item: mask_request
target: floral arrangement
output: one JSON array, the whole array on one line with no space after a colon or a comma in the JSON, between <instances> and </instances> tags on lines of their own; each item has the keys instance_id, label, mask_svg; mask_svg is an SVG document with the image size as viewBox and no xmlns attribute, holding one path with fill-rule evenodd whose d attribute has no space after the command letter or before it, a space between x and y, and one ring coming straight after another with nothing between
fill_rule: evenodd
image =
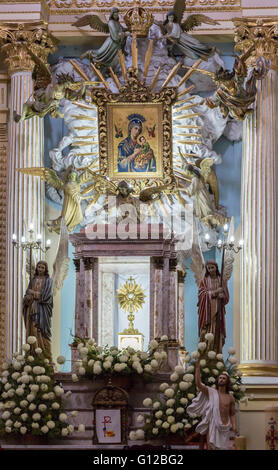
<instances>
[{"instance_id":1,"label":"floral arrangement","mask_svg":"<svg viewBox=\"0 0 278 470\"><path fill-rule=\"evenodd\" d=\"M167 343L168 337L164 335L159 343L155 340L150 341L147 352L143 351L137 351L130 347L123 349L119 349L115 346L110 347L106 346L98 346L93 339L87 339L75 338L75 342L81 358L77 361L77 374L72 375L73 381L78 381L80 377L85 376L91 378L95 378L101 375L107 376L120 375L138 375L142 376L146 379L150 378L160 369L162 364L167 357L167 353L162 348L163 344Z\"/></svg>"},{"instance_id":2,"label":"floral arrangement","mask_svg":"<svg viewBox=\"0 0 278 470\"><path fill-rule=\"evenodd\" d=\"M74 431L74 425L68 423L68 416L65 411L63 404L63 396L69 397L71 392L64 393L62 386L56 382L53 376L53 366L43 354L41 348L36 347L36 338L33 336L28 336L27 343L22 346L22 351L14 354L10 363L3 363L0 381L0 436L16 434L23 435L28 433L35 435L44 435L52 438L56 437L67 436ZM78 431L84 431L84 425L79 425ZM71 416L76 417L78 413L77 411L72 411Z\"/></svg>"},{"instance_id":3,"label":"floral arrangement","mask_svg":"<svg viewBox=\"0 0 278 470\"><path fill-rule=\"evenodd\" d=\"M153 408L148 414L138 416L137 421L144 426L135 431L131 431L129 436L131 440L142 439L150 440L158 437L165 437L170 434L176 434L182 436L189 432L199 422L200 418L189 416L186 410L198 393L195 383L195 361L198 357L200 363L201 379L204 384L211 387L216 388L216 381L218 376L225 371L229 374L230 382L230 392L237 401L243 400L245 389L241 382L241 372L237 370L237 364L234 347L228 350L228 357L225 362L223 356L210 349L210 345L213 340L213 335L209 333L205 337L207 341L198 343L198 350L187 355L185 359L185 366L177 365L170 377L171 384L163 383L160 386L160 394L154 399L148 397L143 401L143 405L147 408Z\"/></svg>"}]
</instances>

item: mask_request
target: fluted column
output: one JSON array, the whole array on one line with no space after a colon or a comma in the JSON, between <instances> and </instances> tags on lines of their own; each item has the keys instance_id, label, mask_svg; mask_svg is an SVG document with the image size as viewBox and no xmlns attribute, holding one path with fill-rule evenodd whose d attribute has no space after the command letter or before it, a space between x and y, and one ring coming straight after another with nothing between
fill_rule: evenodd
<instances>
[{"instance_id":1,"label":"fluted column","mask_svg":"<svg viewBox=\"0 0 278 470\"><path fill-rule=\"evenodd\" d=\"M241 258L241 274L240 367L245 375L278 375L278 347L277 343L278 295L278 287L277 240L278 232L277 219L278 189L277 185L278 175L278 144L277 140L278 124L278 63L277 59L278 49L277 33L278 29L278 20L269 26L269 22L262 19L254 27L254 21L244 21L244 31L238 27L236 31L237 50L244 51L254 41L256 47L247 65L254 65L256 58L262 56L272 60L272 67L265 79L257 82L257 94L254 112L244 122L243 135L241 215L242 219L242 233L244 240L244 248Z\"/></svg>"},{"instance_id":2,"label":"fluted column","mask_svg":"<svg viewBox=\"0 0 278 470\"><path fill-rule=\"evenodd\" d=\"M177 285L177 271L176 273L177 259L175 258L170 258L169 263L169 310L168 331L168 335L169 339L177 341L178 335L177 309L177 293L176 289Z\"/></svg>"},{"instance_id":3,"label":"fluted column","mask_svg":"<svg viewBox=\"0 0 278 470\"><path fill-rule=\"evenodd\" d=\"M7 348L8 355L19 348L23 340L24 332L22 313L22 300L28 281L26 274L25 255L21 249L17 250L13 248L11 242L13 233L19 238L25 235L30 223L34 224L35 233L44 234L43 226L44 218L44 184L40 178L35 178L20 174L15 169L36 166L43 166L43 120L37 117L16 124L13 119L13 111L21 115L23 104L32 96L33 90L32 72L35 64L28 54L26 46L45 63L50 50L54 49L53 42L50 38L44 22L37 23L11 24L0 25L2 51L5 55L11 81L9 102L10 106L9 145L8 168L8 210L7 233L7 292L9 293L6 305L6 311L8 326L9 344Z\"/></svg>"}]
</instances>

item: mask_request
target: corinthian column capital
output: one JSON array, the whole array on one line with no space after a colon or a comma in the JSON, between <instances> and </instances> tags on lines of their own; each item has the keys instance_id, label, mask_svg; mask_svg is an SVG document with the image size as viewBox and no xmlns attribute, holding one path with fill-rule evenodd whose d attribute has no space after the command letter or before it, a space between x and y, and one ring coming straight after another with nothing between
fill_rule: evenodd
<instances>
[{"instance_id":1,"label":"corinthian column capital","mask_svg":"<svg viewBox=\"0 0 278 470\"><path fill-rule=\"evenodd\" d=\"M253 45L255 46L253 51L246 61L248 66L254 66L258 57L262 57L271 60L272 68L278 72L278 17L273 17L271 18L261 18L257 19L251 18L234 18L233 20L235 27L235 50L243 54Z\"/></svg>"},{"instance_id":2,"label":"corinthian column capital","mask_svg":"<svg viewBox=\"0 0 278 470\"><path fill-rule=\"evenodd\" d=\"M8 70L10 75L16 72L21 72L23 71L32 72L35 65L34 56L40 59L41 63L46 65L48 55L56 50L57 41L49 31L48 28L48 23L41 21L28 23L0 23L0 46L2 46L2 50L6 56L5 60L8 64Z\"/></svg>"}]
</instances>

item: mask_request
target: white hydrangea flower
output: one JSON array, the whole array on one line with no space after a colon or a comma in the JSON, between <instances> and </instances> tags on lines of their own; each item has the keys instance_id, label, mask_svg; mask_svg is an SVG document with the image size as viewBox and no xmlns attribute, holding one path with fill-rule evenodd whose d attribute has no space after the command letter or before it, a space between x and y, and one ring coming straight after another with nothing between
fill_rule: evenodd
<instances>
[{"instance_id":1,"label":"white hydrangea flower","mask_svg":"<svg viewBox=\"0 0 278 470\"><path fill-rule=\"evenodd\" d=\"M139 423L143 423L144 421L144 416L142 415L138 415L137 418L137 422Z\"/></svg>"},{"instance_id":2,"label":"white hydrangea flower","mask_svg":"<svg viewBox=\"0 0 278 470\"><path fill-rule=\"evenodd\" d=\"M1 417L3 420L7 420L9 417L10 419L11 413L8 411L4 411L4 412Z\"/></svg>"},{"instance_id":3,"label":"white hydrangea flower","mask_svg":"<svg viewBox=\"0 0 278 470\"><path fill-rule=\"evenodd\" d=\"M205 351L205 350L207 346L208 345L204 342L199 342L198 346L198 350L202 352Z\"/></svg>"},{"instance_id":4,"label":"white hydrangea flower","mask_svg":"<svg viewBox=\"0 0 278 470\"><path fill-rule=\"evenodd\" d=\"M168 407L172 407L174 405L175 401L174 399L168 399L166 402L166 404Z\"/></svg>"},{"instance_id":5,"label":"white hydrangea flower","mask_svg":"<svg viewBox=\"0 0 278 470\"><path fill-rule=\"evenodd\" d=\"M58 359L56 359L58 364L64 364L66 362L66 358L62 355L61 355L56 358Z\"/></svg>"},{"instance_id":6,"label":"white hydrangea flower","mask_svg":"<svg viewBox=\"0 0 278 470\"><path fill-rule=\"evenodd\" d=\"M194 394L190 393L188 393L187 396L189 400L193 400L195 396Z\"/></svg>"},{"instance_id":7,"label":"white hydrangea flower","mask_svg":"<svg viewBox=\"0 0 278 470\"><path fill-rule=\"evenodd\" d=\"M155 415L156 418L161 418L163 414L164 413L160 410L156 412Z\"/></svg>"},{"instance_id":8,"label":"white hydrangea flower","mask_svg":"<svg viewBox=\"0 0 278 470\"><path fill-rule=\"evenodd\" d=\"M143 402L143 406L146 407L150 407L152 404L152 399L148 397L149 398L145 398Z\"/></svg>"},{"instance_id":9,"label":"white hydrangea flower","mask_svg":"<svg viewBox=\"0 0 278 470\"><path fill-rule=\"evenodd\" d=\"M129 439L132 441L136 440L136 435L135 431L130 431L129 435Z\"/></svg>"},{"instance_id":10,"label":"white hydrangea flower","mask_svg":"<svg viewBox=\"0 0 278 470\"><path fill-rule=\"evenodd\" d=\"M22 366L20 362L16 361L13 363L13 368L18 371L19 370L20 370Z\"/></svg>"},{"instance_id":11,"label":"white hydrangea flower","mask_svg":"<svg viewBox=\"0 0 278 470\"><path fill-rule=\"evenodd\" d=\"M134 432L136 433L136 437L138 440L142 439L140 440L144 439L145 435L144 430L140 429L138 429Z\"/></svg>"},{"instance_id":12,"label":"white hydrangea flower","mask_svg":"<svg viewBox=\"0 0 278 470\"><path fill-rule=\"evenodd\" d=\"M179 384L179 389L183 391L187 390L189 387L189 383L187 382L181 381Z\"/></svg>"},{"instance_id":13,"label":"white hydrangea flower","mask_svg":"<svg viewBox=\"0 0 278 470\"><path fill-rule=\"evenodd\" d=\"M152 431L153 434L156 435L157 435L159 431L158 428L153 428Z\"/></svg>"},{"instance_id":14,"label":"white hydrangea flower","mask_svg":"<svg viewBox=\"0 0 278 470\"><path fill-rule=\"evenodd\" d=\"M46 424L49 429L54 429L55 427L55 422L51 420L49 420Z\"/></svg>"},{"instance_id":15,"label":"white hydrangea flower","mask_svg":"<svg viewBox=\"0 0 278 470\"><path fill-rule=\"evenodd\" d=\"M208 382L211 383L215 383L215 378L213 377L209 377Z\"/></svg>"},{"instance_id":16,"label":"white hydrangea flower","mask_svg":"<svg viewBox=\"0 0 278 470\"><path fill-rule=\"evenodd\" d=\"M33 411L38 407L33 403L32 402L29 406L29 408L32 412Z\"/></svg>"},{"instance_id":17,"label":"white hydrangea flower","mask_svg":"<svg viewBox=\"0 0 278 470\"><path fill-rule=\"evenodd\" d=\"M33 422L34 421L38 421L42 418L41 417L40 413L36 413L32 415Z\"/></svg>"},{"instance_id":18,"label":"white hydrangea flower","mask_svg":"<svg viewBox=\"0 0 278 470\"><path fill-rule=\"evenodd\" d=\"M168 383L162 383L159 388L160 388L160 391L163 392L169 387Z\"/></svg>"},{"instance_id":19,"label":"white hydrangea flower","mask_svg":"<svg viewBox=\"0 0 278 470\"><path fill-rule=\"evenodd\" d=\"M20 428L22 425L23 424L19 421L17 421L14 423L14 427L16 428Z\"/></svg>"},{"instance_id":20,"label":"white hydrangea flower","mask_svg":"<svg viewBox=\"0 0 278 470\"><path fill-rule=\"evenodd\" d=\"M30 345L28 344L23 344L22 349L23 351L28 352L30 349Z\"/></svg>"},{"instance_id":21,"label":"white hydrangea flower","mask_svg":"<svg viewBox=\"0 0 278 470\"><path fill-rule=\"evenodd\" d=\"M85 425L83 424L79 424L78 429L77 428L78 432L85 432Z\"/></svg>"},{"instance_id":22,"label":"white hydrangea flower","mask_svg":"<svg viewBox=\"0 0 278 470\"><path fill-rule=\"evenodd\" d=\"M44 434L48 433L49 429L47 425L43 425L41 428L41 430Z\"/></svg>"},{"instance_id":23,"label":"white hydrangea flower","mask_svg":"<svg viewBox=\"0 0 278 470\"><path fill-rule=\"evenodd\" d=\"M219 371L216 369L212 369L212 373L216 376L220 375L219 374Z\"/></svg>"},{"instance_id":24,"label":"white hydrangea flower","mask_svg":"<svg viewBox=\"0 0 278 470\"><path fill-rule=\"evenodd\" d=\"M162 425L162 426L164 429L168 429L170 426L170 424L166 421L164 421Z\"/></svg>"},{"instance_id":25,"label":"white hydrangea flower","mask_svg":"<svg viewBox=\"0 0 278 470\"><path fill-rule=\"evenodd\" d=\"M32 428L37 429L39 428L39 424L36 422L31 424Z\"/></svg>"},{"instance_id":26,"label":"white hydrangea flower","mask_svg":"<svg viewBox=\"0 0 278 470\"><path fill-rule=\"evenodd\" d=\"M34 357L30 355L30 356L27 357L27 361L29 362L33 362L34 361Z\"/></svg>"},{"instance_id":27,"label":"white hydrangea flower","mask_svg":"<svg viewBox=\"0 0 278 470\"><path fill-rule=\"evenodd\" d=\"M228 361L233 365L237 363L237 361L235 356L232 356L228 358Z\"/></svg>"},{"instance_id":28,"label":"white hydrangea flower","mask_svg":"<svg viewBox=\"0 0 278 470\"><path fill-rule=\"evenodd\" d=\"M183 377L183 380L187 382L192 382L194 379L194 375L192 374L187 374L189 373L185 374Z\"/></svg>"},{"instance_id":29,"label":"white hydrangea flower","mask_svg":"<svg viewBox=\"0 0 278 470\"><path fill-rule=\"evenodd\" d=\"M217 362L216 366L217 368L217 369L221 370L225 367L224 366L223 362Z\"/></svg>"},{"instance_id":30,"label":"white hydrangea flower","mask_svg":"<svg viewBox=\"0 0 278 470\"><path fill-rule=\"evenodd\" d=\"M207 360L203 359L201 360L200 361L200 367L203 368L206 366L206 361Z\"/></svg>"},{"instance_id":31,"label":"white hydrangea flower","mask_svg":"<svg viewBox=\"0 0 278 470\"><path fill-rule=\"evenodd\" d=\"M66 422L67 420L67 415L64 413L60 413L59 416L59 420L62 422Z\"/></svg>"},{"instance_id":32,"label":"white hydrangea flower","mask_svg":"<svg viewBox=\"0 0 278 470\"><path fill-rule=\"evenodd\" d=\"M72 374L72 380L73 382L77 382L79 380L76 374Z\"/></svg>"},{"instance_id":33,"label":"white hydrangea flower","mask_svg":"<svg viewBox=\"0 0 278 470\"><path fill-rule=\"evenodd\" d=\"M158 401L157 401L153 403L153 409L156 410L157 410L161 407L161 403Z\"/></svg>"},{"instance_id":34,"label":"white hydrangea flower","mask_svg":"<svg viewBox=\"0 0 278 470\"><path fill-rule=\"evenodd\" d=\"M62 428L61 433L62 436L64 437L68 435L69 433L68 429L66 428Z\"/></svg>"},{"instance_id":35,"label":"white hydrangea flower","mask_svg":"<svg viewBox=\"0 0 278 470\"><path fill-rule=\"evenodd\" d=\"M214 335L212 333L208 333L205 335L205 339L209 342L212 342L214 339Z\"/></svg>"},{"instance_id":36,"label":"white hydrangea flower","mask_svg":"<svg viewBox=\"0 0 278 470\"><path fill-rule=\"evenodd\" d=\"M20 377L20 373L19 372L15 372L11 375L12 379L16 380Z\"/></svg>"},{"instance_id":37,"label":"white hydrangea flower","mask_svg":"<svg viewBox=\"0 0 278 470\"><path fill-rule=\"evenodd\" d=\"M176 409L176 412L179 414L183 414L185 410L183 409L185 408L179 407Z\"/></svg>"},{"instance_id":38,"label":"white hydrangea flower","mask_svg":"<svg viewBox=\"0 0 278 470\"><path fill-rule=\"evenodd\" d=\"M38 341L37 340L35 336L29 336L27 339L27 343L30 344L34 344Z\"/></svg>"},{"instance_id":39,"label":"white hydrangea flower","mask_svg":"<svg viewBox=\"0 0 278 470\"><path fill-rule=\"evenodd\" d=\"M171 415L172 416L168 416L167 418L167 422L171 424L175 422L175 417Z\"/></svg>"},{"instance_id":40,"label":"white hydrangea flower","mask_svg":"<svg viewBox=\"0 0 278 470\"><path fill-rule=\"evenodd\" d=\"M55 388L53 389L56 395L57 396L61 396L65 393L64 392L63 388L57 385L58 386L53 387Z\"/></svg>"},{"instance_id":41,"label":"white hydrangea flower","mask_svg":"<svg viewBox=\"0 0 278 470\"><path fill-rule=\"evenodd\" d=\"M23 413L20 418L23 420L21 421L26 421L28 418L28 414L27 413Z\"/></svg>"},{"instance_id":42,"label":"white hydrangea flower","mask_svg":"<svg viewBox=\"0 0 278 470\"><path fill-rule=\"evenodd\" d=\"M48 407L44 404L40 404L38 407L39 411L44 412L47 408Z\"/></svg>"},{"instance_id":43,"label":"white hydrangea flower","mask_svg":"<svg viewBox=\"0 0 278 470\"><path fill-rule=\"evenodd\" d=\"M179 378L179 375L177 373L173 373L172 375L171 373L170 379L172 382L176 382Z\"/></svg>"},{"instance_id":44,"label":"white hydrangea flower","mask_svg":"<svg viewBox=\"0 0 278 470\"><path fill-rule=\"evenodd\" d=\"M170 428L170 431L173 433L177 432L178 428L177 424L172 424Z\"/></svg>"},{"instance_id":45,"label":"white hydrangea flower","mask_svg":"<svg viewBox=\"0 0 278 470\"><path fill-rule=\"evenodd\" d=\"M164 391L164 395L169 398L172 398L173 397L175 393L173 389L172 388L168 388Z\"/></svg>"},{"instance_id":46,"label":"white hydrangea flower","mask_svg":"<svg viewBox=\"0 0 278 470\"><path fill-rule=\"evenodd\" d=\"M246 387L244 385L240 385L239 388L241 392L245 392L246 391Z\"/></svg>"},{"instance_id":47,"label":"white hydrangea flower","mask_svg":"<svg viewBox=\"0 0 278 470\"><path fill-rule=\"evenodd\" d=\"M211 350L211 351L208 352L208 355L209 359L215 359L216 356L216 352Z\"/></svg>"},{"instance_id":48,"label":"white hydrangea flower","mask_svg":"<svg viewBox=\"0 0 278 470\"><path fill-rule=\"evenodd\" d=\"M216 359L220 361L224 360L223 359L223 354L219 353L216 355Z\"/></svg>"},{"instance_id":49,"label":"white hydrangea flower","mask_svg":"<svg viewBox=\"0 0 278 470\"><path fill-rule=\"evenodd\" d=\"M196 359L200 357L200 355L198 351L194 351L191 353L191 357L194 359Z\"/></svg>"},{"instance_id":50,"label":"white hydrangea flower","mask_svg":"<svg viewBox=\"0 0 278 470\"><path fill-rule=\"evenodd\" d=\"M59 409L60 407L59 403L55 402L53 403L52 403L51 407L55 410Z\"/></svg>"},{"instance_id":51,"label":"white hydrangea flower","mask_svg":"<svg viewBox=\"0 0 278 470\"><path fill-rule=\"evenodd\" d=\"M21 409L18 407L17 406L14 410L14 414L19 415L21 413Z\"/></svg>"},{"instance_id":52,"label":"white hydrangea flower","mask_svg":"<svg viewBox=\"0 0 278 470\"><path fill-rule=\"evenodd\" d=\"M194 372L195 368L194 365L191 365L187 367L187 372L189 373Z\"/></svg>"},{"instance_id":53,"label":"white hydrangea flower","mask_svg":"<svg viewBox=\"0 0 278 470\"><path fill-rule=\"evenodd\" d=\"M27 407L28 403L28 401L27 400L24 400L20 401L20 404L21 408Z\"/></svg>"},{"instance_id":54,"label":"white hydrangea flower","mask_svg":"<svg viewBox=\"0 0 278 470\"><path fill-rule=\"evenodd\" d=\"M159 366L159 365L156 359L152 359L150 364L153 369L157 369Z\"/></svg>"},{"instance_id":55,"label":"white hydrangea flower","mask_svg":"<svg viewBox=\"0 0 278 470\"><path fill-rule=\"evenodd\" d=\"M186 423L184 427L185 429L189 429L193 426L189 423L188 423L187 424Z\"/></svg>"},{"instance_id":56,"label":"white hydrangea flower","mask_svg":"<svg viewBox=\"0 0 278 470\"><path fill-rule=\"evenodd\" d=\"M74 431L74 426L70 424L69 426L68 424L68 428L67 428L69 432L69 433L73 433Z\"/></svg>"},{"instance_id":57,"label":"white hydrangea flower","mask_svg":"<svg viewBox=\"0 0 278 470\"><path fill-rule=\"evenodd\" d=\"M38 347L38 348L35 349L35 353L38 355L40 355L42 353L42 349Z\"/></svg>"},{"instance_id":58,"label":"white hydrangea flower","mask_svg":"<svg viewBox=\"0 0 278 470\"><path fill-rule=\"evenodd\" d=\"M158 342L155 340L151 340L149 344L149 349L156 349L158 346Z\"/></svg>"},{"instance_id":59,"label":"white hydrangea flower","mask_svg":"<svg viewBox=\"0 0 278 470\"><path fill-rule=\"evenodd\" d=\"M99 365L101 364L95 363L93 367L93 370L94 374L99 375L102 371L102 367Z\"/></svg>"},{"instance_id":60,"label":"white hydrangea flower","mask_svg":"<svg viewBox=\"0 0 278 470\"><path fill-rule=\"evenodd\" d=\"M235 391L239 390L239 386L236 384L234 385L232 386L234 387L232 387L234 391Z\"/></svg>"},{"instance_id":61,"label":"white hydrangea flower","mask_svg":"<svg viewBox=\"0 0 278 470\"><path fill-rule=\"evenodd\" d=\"M144 367L144 370L149 373L153 372L152 371L152 367L148 364L147 363Z\"/></svg>"},{"instance_id":62,"label":"white hydrangea flower","mask_svg":"<svg viewBox=\"0 0 278 470\"><path fill-rule=\"evenodd\" d=\"M162 421L163 420L159 419L155 421L155 425L158 427L160 427L162 425Z\"/></svg>"},{"instance_id":63,"label":"white hydrangea flower","mask_svg":"<svg viewBox=\"0 0 278 470\"><path fill-rule=\"evenodd\" d=\"M180 403L183 405L187 405L188 401L188 399L184 397L183 396L180 400Z\"/></svg>"},{"instance_id":64,"label":"white hydrangea flower","mask_svg":"<svg viewBox=\"0 0 278 470\"><path fill-rule=\"evenodd\" d=\"M176 373L180 375L183 374L184 374L184 367L180 365L175 366L175 369L174 369Z\"/></svg>"},{"instance_id":65,"label":"white hydrangea flower","mask_svg":"<svg viewBox=\"0 0 278 470\"><path fill-rule=\"evenodd\" d=\"M172 408L168 408L166 411L166 415L170 415L174 413L174 409Z\"/></svg>"}]
</instances>

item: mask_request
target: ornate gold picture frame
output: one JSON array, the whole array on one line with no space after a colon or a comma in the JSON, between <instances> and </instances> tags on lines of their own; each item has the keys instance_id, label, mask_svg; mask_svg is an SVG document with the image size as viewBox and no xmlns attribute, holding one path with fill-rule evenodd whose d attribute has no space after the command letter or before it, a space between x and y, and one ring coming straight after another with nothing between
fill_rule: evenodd
<instances>
[{"instance_id":1,"label":"ornate gold picture frame","mask_svg":"<svg viewBox=\"0 0 278 470\"><path fill-rule=\"evenodd\" d=\"M172 149L172 105L176 99L176 89L166 87L155 93L145 85L145 82L139 80L136 71L129 69L127 82L119 88L119 93L113 93L106 88L93 89L91 93L92 102L98 107L99 151L99 173L117 183L121 180L129 180L131 184L140 183L144 185L157 184L168 184L173 178ZM137 126L137 133L133 129Z\"/></svg>"}]
</instances>

